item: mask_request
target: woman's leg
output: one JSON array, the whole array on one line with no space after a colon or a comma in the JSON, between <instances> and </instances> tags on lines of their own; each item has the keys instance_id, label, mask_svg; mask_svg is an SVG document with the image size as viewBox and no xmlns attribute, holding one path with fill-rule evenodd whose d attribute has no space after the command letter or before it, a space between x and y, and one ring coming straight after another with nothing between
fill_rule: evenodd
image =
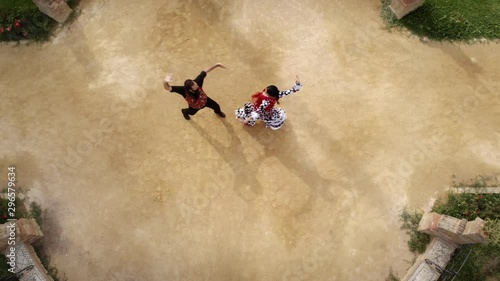
<instances>
[{"instance_id":1,"label":"woman's leg","mask_svg":"<svg viewBox=\"0 0 500 281\"><path fill-rule=\"evenodd\" d=\"M273 130L277 130L280 129L283 125L286 119L286 111L280 108L273 108L269 114L270 115L265 116L265 120L262 120L267 124L265 125Z\"/></svg>"},{"instance_id":2,"label":"woman's leg","mask_svg":"<svg viewBox=\"0 0 500 281\"><path fill-rule=\"evenodd\" d=\"M252 115L252 114L255 110L253 104L249 103L245 103L244 107L236 109L235 112L236 118L246 125L250 126L254 126L256 123L256 119Z\"/></svg>"}]
</instances>

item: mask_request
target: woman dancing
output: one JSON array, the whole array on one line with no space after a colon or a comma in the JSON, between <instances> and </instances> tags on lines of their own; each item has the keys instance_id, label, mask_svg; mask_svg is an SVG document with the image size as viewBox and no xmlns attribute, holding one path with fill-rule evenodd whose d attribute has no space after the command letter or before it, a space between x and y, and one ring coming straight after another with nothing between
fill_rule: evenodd
<instances>
[{"instance_id":1,"label":"woman dancing","mask_svg":"<svg viewBox=\"0 0 500 281\"><path fill-rule=\"evenodd\" d=\"M280 108L275 108L274 106L277 102L279 105L279 99L283 97L299 91L302 87L302 85L297 75L296 77L295 85L291 89L284 91L279 91L277 87L273 85L268 86L262 92L258 92L251 96L252 102L247 103L241 108L235 109L236 118L246 125L250 126L254 126L258 120L262 120L267 125L265 126L275 130L280 129L283 125L286 119L286 114L284 109Z\"/></svg>"}]
</instances>

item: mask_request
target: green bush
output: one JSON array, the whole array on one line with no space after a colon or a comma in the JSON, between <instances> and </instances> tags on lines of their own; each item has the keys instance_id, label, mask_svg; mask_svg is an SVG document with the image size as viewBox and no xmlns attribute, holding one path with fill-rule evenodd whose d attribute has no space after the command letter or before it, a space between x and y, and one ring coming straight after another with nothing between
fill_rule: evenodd
<instances>
[{"instance_id":1,"label":"green bush","mask_svg":"<svg viewBox=\"0 0 500 281\"><path fill-rule=\"evenodd\" d=\"M486 232L489 237L489 244L496 247L496 248L500 248L500 220L496 219L497 220L487 220L487 223L485 228ZM499 258L500 256L500 252L498 256Z\"/></svg>"},{"instance_id":2,"label":"green bush","mask_svg":"<svg viewBox=\"0 0 500 281\"><path fill-rule=\"evenodd\" d=\"M0 10L0 41L19 41L23 40L40 41L45 41L49 39L54 28L57 24L57 22L51 18L39 11L38 7L34 6L20 6L3 9Z\"/></svg>"},{"instance_id":3,"label":"green bush","mask_svg":"<svg viewBox=\"0 0 500 281\"><path fill-rule=\"evenodd\" d=\"M7 257L2 254L0 254L0 278L15 275L9 271L7 270L11 267L6 263L8 262Z\"/></svg>"},{"instance_id":4,"label":"green bush","mask_svg":"<svg viewBox=\"0 0 500 281\"><path fill-rule=\"evenodd\" d=\"M43 241L39 241L32 245L43 266L47 269L48 274L52 277L54 281L66 281L67 279L65 275L63 278L59 278L59 274L58 269L50 265L50 258L46 253L44 249L44 246Z\"/></svg>"},{"instance_id":5,"label":"green bush","mask_svg":"<svg viewBox=\"0 0 500 281\"><path fill-rule=\"evenodd\" d=\"M446 200L438 200L432 210L434 212L462 219L473 220L477 217L484 219L496 220L500 219L500 194L473 194L469 193L465 194L454 194L452 193L447 196Z\"/></svg>"},{"instance_id":6,"label":"green bush","mask_svg":"<svg viewBox=\"0 0 500 281\"><path fill-rule=\"evenodd\" d=\"M42 225L42 217L43 211L38 203L34 202L33 202L30 204L30 208L29 217L35 219L39 226L41 227Z\"/></svg>"},{"instance_id":7,"label":"green bush","mask_svg":"<svg viewBox=\"0 0 500 281\"><path fill-rule=\"evenodd\" d=\"M49 40L55 28L58 24L57 22L40 11L39 10L32 0L0 0L0 42L15 41L27 40L37 42ZM81 0L70 0L66 3L73 9L76 8L80 1ZM73 12L71 18L75 17Z\"/></svg>"}]
</instances>

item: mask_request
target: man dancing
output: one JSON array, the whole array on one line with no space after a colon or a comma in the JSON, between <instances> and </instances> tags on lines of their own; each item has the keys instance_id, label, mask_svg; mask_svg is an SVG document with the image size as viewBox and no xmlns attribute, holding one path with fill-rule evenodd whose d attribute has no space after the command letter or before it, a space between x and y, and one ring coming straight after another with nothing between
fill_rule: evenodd
<instances>
[{"instance_id":1,"label":"man dancing","mask_svg":"<svg viewBox=\"0 0 500 281\"><path fill-rule=\"evenodd\" d=\"M202 88L204 80L208 72L209 72L218 67L225 69L227 68L221 63L218 63L204 70L193 80L189 79L184 82L184 86L171 86L170 84L172 81L172 74L167 74L164 80L164 88L171 92L175 92L183 96L188 103L188 107L181 110L183 115L186 120L190 120L190 115L195 115L201 108L208 107L214 110L214 112L220 116L220 117L225 118L226 115L222 112L218 103L209 97L207 95Z\"/></svg>"}]
</instances>

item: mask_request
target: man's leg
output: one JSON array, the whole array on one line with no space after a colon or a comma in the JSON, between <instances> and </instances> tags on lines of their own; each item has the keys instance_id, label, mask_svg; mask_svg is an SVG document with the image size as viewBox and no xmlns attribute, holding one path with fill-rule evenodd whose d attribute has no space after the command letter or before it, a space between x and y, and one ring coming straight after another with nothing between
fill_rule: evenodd
<instances>
[{"instance_id":1,"label":"man's leg","mask_svg":"<svg viewBox=\"0 0 500 281\"><path fill-rule=\"evenodd\" d=\"M218 103L212 99L208 97L207 102L205 106L210 108L214 110L215 113L219 115L219 116L223 118L227 116L222 112L220 107Z\"/></svg>"},{"instance_id":2,"label":"man's leg","mask_svg":"<svg viewBox=\"0 0 500 281\"><path fill-rule=\"evenodd\" d=\"M188 115L195 115L198 111L198 109L194 109L194 108L189 107L187 108L181 110L181 111L183 115L186 120L190 120L190 116Z\"/></svg>"}]
</instances>

